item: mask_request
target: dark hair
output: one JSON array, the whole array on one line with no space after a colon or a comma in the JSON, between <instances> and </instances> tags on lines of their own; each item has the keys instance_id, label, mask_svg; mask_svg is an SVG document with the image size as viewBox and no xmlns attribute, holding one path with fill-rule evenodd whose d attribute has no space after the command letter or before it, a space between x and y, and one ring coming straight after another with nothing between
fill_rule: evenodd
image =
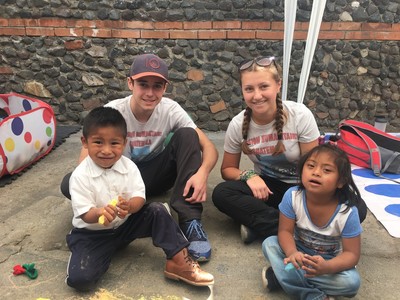
<instances>
[{"instance_id":1,"label":"dark hair","mask_svg":"<svg viewBox=\"0 0 400 300\"><path fill-rule=\"evenodd\" d=\"M96 129L100 127L112 126L120 130L123 137L126 138L127 136L127 127L126 122L124 118L119 111L113 108L109 107L105 107L101 106L93 109L89 113L85 118L83 124L83 136L87 139L91 132Z\"/></svg>"},{"instance_id":2,"label":"dark hair","mask_svg":"<svg viewBox=\"0 0 400 300\"><path fill-rule=\"evenodd\" d=\"M361 195L353 179L351 171L351 165L347 155L345 152L336 146L329 143L325 143L317 146L301 157L298 164L299 184L299 190L304 190L305 188L302 182L302 171L305 163L312 155L320 153L328 153L334 157L334 161L338 170L340 183L343 184L342 188L337 188L335 195L339 198L339 203L346 204L348 208L343 212L346 212L350 206L354 206L361 202Z\"/></svg>"},{"instance_id":3,"label":"dark hair","mask_svg":"<svg viewBox=\"0 0 400 300\"><path fill-rule=\"evenodd\" d=\"M287 117L285 112L283 108L282 100L279 93L276 98L277 111L275 118L275 128L277 132L278 140L273 155L276 155L284 152L285 148L283 142L283 127L285 123ZM240 78L243 73L248 72L252 72L262 70L267 70L272 73L273 78L277 82L281 81L281 68L274 59L274 62L267 66L261 66L255 63L250 67L240 72ZM247 154L251 154L252 150L249 148L249 144L247 143L248 133L251 117L252 111L248 106L246 108L242 125L242 139L243 137L242 145L242 149L243 153Z\"/></svg>"}]
</instances>

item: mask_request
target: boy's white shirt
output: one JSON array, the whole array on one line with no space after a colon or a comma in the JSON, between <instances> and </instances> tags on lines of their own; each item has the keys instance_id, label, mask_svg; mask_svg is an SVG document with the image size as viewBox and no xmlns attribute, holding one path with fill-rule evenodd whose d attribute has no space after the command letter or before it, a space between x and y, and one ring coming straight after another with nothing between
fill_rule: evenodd
<instances>
[{"instance_id":1,"label":"boy's white shirt","mask_svg":"<svg viewBox=\"0 0 400 300\"><path fill-rule=\"evenodd\" d=\"M76 168L73 172L70 179L70 189L72 206L74 215L72 222L73 226L77 228L84 228L94 230L100 230L116 228L125 222L129 215L122 219L116 217L110 225L106 226L96 223L87 223L82 220L81 216L87 212L93 207L104 207L113 199L118 198L123 192L125 197L140 197L145 199L145 186L138 168L131 160L123 156L108 170L98 166L88 155Z\"/></svg>"}]
</instances>

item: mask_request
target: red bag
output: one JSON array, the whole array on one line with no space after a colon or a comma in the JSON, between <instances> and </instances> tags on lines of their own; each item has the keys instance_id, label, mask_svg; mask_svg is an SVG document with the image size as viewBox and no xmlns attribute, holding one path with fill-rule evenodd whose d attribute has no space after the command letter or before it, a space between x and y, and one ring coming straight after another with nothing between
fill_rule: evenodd
<instances>
[{"instance_id":1,"label":"red bag","mask_svg":"<svg viewBox=\"0 0 400 300\"><path fill-rule=\"evenodd\" d=\"M339 132L337 138L337 146L346 152L351 163L362 167L372 169L375 175L382 177L382 173L391 173L400 174L400 138L377 129L371 125L363 122L352 120L345 120L339 124Z\"/></svg>"}]
</instances>

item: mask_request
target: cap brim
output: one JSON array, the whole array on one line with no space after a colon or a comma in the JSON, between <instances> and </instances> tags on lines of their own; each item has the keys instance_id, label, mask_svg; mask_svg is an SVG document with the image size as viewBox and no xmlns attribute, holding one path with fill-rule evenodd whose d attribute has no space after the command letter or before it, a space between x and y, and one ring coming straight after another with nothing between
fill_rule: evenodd
<instances>
[{"instance_id":1,"label":"cap brim","mask_svg":"<svg viewBox=\"0 0 400 300\"><path fill-rule=\"evenodd\" d=\"M147 76L154 76L164 79L168 84L169 82L169 80L165 78L165 77L158 73L152 72L142 72L144 73L140 73L133 76L130 76L130 78L134 80Z\"/></svg>"}]
</instances>

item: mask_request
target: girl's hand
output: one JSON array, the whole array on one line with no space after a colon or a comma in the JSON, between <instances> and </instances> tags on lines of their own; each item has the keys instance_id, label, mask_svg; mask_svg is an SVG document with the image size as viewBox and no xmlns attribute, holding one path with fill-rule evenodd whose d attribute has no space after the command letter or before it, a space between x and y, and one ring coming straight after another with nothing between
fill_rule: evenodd
<instances>
[{"instance_id":1,"label":"girl's hand","mask_svg":"<svg viewBox=\"0 0 400 300\"><path fill-rule=\"evenodd\" d=\"M327 261L321 256L317 255L313 256L306 254L304 256L304 264L302 268L302 269L306 271L305 277L310 278L325 274L327 274Z\"/></svg>"},{"instance_id":2,"label":"girl's hand","mask_svg":"<svg viewBox=\"0 0 400 300\"><path fill-rule=\"evenodd\" d=\"M304 256L306 255L299 251L297 251L293 253L288 257L284 259L284 264L287 265L288 263L292 263L295 268L298 269L302 268L302 267L304 264Z\"/></svg>"},{"instance_id":3,"label":"girl's hand","mask_svg":"<svg viewBox=\"0 0 400 300\"><path fill-rule=\"evenodd\" d=\"M268 187L264 181L261 177L257 175L250 178L246 181L247 184L251 190L255 198L259 199L263 201L267 201L269 197L269 195L273 194Z\"/></svg>"}]
</instances>

